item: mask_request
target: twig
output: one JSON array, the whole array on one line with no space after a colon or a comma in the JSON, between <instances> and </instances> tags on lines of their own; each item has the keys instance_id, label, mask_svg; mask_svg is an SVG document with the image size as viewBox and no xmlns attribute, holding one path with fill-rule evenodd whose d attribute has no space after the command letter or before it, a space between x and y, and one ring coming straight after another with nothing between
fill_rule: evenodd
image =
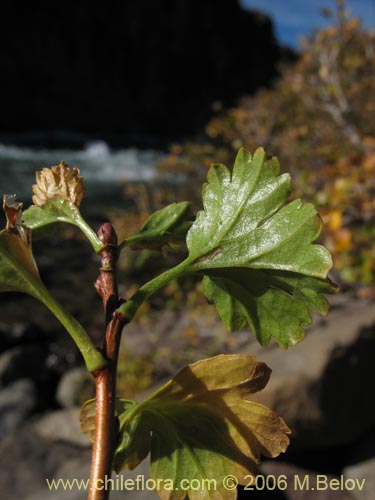
<instances>
[{"instance_id":1,"label":"twig","mask_svg":"<svg viewBox=\"0 0 375 500\"><path fill-rule=\"evenodd\" d=\"M99 277L95 283L95 287L102 299L105 313L106 323L105 337L103 347L103 354L109 363L106 367L93 373L96 387L96 426L92 454L92 461L90 475L90 486L88 500L107 500L109 496L109 490L106 486L106 479L111 477L113 458L117 436L115 411L116 391L116 376L118 356L121 334L125 322L121 314L115 311L120 303L118 295L116 276L117 246L117 237L112 224L106 223L100 229L98 234L105 247L101 252L101 265Z\"/></svg>"}]
</instances>

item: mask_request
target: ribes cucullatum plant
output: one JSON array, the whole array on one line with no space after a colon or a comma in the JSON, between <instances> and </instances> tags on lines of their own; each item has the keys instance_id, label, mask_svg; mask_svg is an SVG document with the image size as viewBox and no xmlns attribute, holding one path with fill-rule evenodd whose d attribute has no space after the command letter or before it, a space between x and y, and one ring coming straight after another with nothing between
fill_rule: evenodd
<instances>
[{"instance_id":1,"label":"ribes cucullatum plant","mask_svg":"<svg viewBox=\"0 0 375 500\"><path fill-rule=\"evenodd\" d=\"M212 491L182 491L178 486L182 480L216 479L215 499L236 499L236 490L224 489L223 476L233 475L239 484L249 484L249 477L254 476L261 454L274 457L285 451L289 443L289 429L281 417L263 405L248 400L248 396L264 388L270 376L270 368L250 355L220 355L190 364L143 402L116 397L116 375L119 346L123 327L133 319L139 307L153 294L169 282L183 275L194 273L202 277L204 293L228 328L233 331L249 325L261 345L266 346L273 337L283 349L303 340L305 326L311 323L311 310L326 315L329 305L323 294L336 292L336 287L326 276L332 265L330 252L315 242L321 230L322 223L313 205L297 200L288 203L291 177L287 174L280 175L277 158L269 158L260 147L253 155L243 149L238 152L232 171L223 165L212 165L203 188L203 208L191 221L188 202L174 203L152 214L137 234L119 243L113 226L107 222L95 234L78 209L84 195L83 180L77 168L71 169L63 163L37 173L37 184L33 186L33 205L24 212L13 196L4 195L4 208L7 219L7 226L0 234L0 291L24 291L45 304L70 333L95 380L96 398L85 403L81 411L81 430L93 440L89 500L108 499L109 492L103 486L106 477L125 468L133 469L151 453L150 477L154 479L161 499L181 500L187 494L193 499L209 499ZM42 283L31 249L31 232L57 222L65 222L79 226L101 259L99 274L95 287L103 301L106 327L102 346L98 349L80 323L67 312ZM186 240L187 258L143 285L126 302L119 298L116 277L116 262L119 254L126 246L133 249L156 248Z\"/></svg>"}]
</instances>

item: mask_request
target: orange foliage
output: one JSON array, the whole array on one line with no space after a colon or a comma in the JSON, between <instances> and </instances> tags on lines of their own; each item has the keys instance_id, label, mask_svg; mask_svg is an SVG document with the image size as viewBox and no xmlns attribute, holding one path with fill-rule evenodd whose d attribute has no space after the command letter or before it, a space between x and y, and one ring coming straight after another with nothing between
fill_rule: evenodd
<instances>
[{"instance_id":1,"label":"orange foliage","mask_svg":"<svg viewBox=\"0 0 375 500\"><path fill-rule=\"evenodd\" d=\"M373 88L374 34L364 30L357 18L346 19L341 9L338 23L316 33L312 38L304 41L299 59L294 66L283 68L281 77L272 89L262 89L254 96L243 97L237 107L223 112L207 123L205 139L198 143L191 143L176 147L160 168L167 171L179 172L198 182L189 184L195 186L205 178L210 162L231 164L236 150L242 145L252 150L262 145L268 153L278 156L282 167L293 174L294 185L293 196L311 200L317 205L326 225L323 239L334 255L335 266L343 283L371 284L375 277L375 104ZM191 200L197 198L193 188L190 193Z\"/></svg>"}]
</instances>

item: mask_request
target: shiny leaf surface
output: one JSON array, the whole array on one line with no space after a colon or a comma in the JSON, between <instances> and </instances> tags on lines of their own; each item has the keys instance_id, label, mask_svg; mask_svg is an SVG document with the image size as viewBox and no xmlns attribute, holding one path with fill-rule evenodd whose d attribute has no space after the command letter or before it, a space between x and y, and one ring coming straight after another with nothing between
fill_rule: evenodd
<instances>
[{"instance_id":1,"label":"shiny leaf surface","mask_svg":"<svg viewBox=\"0 0 375 500\"><path fill-rule=\"evenodd\" d=\"M159 249L165 244L183 241L190 226L190 223L186 221L190 205L188 202L181 202L171 204L162 209L155 212L147 219L139 233L123 242L122 246L128 246L134 249Z\"/></svg>"},{"instance_id":2,"label":"shiny leaf surface","mask_svg":"<svg viewBox=\"0 0 375 500\"><path fill-rule=\"evenodd\" d=\"M311 323L310 310L326 315L329 305L322 293L333 293L338 290L327 278L327 274L332 265L330 253L322 246L314 243L320 233L322 225L321 220L312 204L303 204L300 199L287 203L290 189L290 179L288 174L279 175L279 166L276 158L266 159L263 149L259 148L253 156L246 150L240 150L236 158L233 172L223 165L214 165L209 171L208 180L203 189L204 210L199 213L187 236L189 270L198 271L204 274L204 290L208 299L215 304L220 316L229 329L233 331L248 325L262 345L267 345L272 337L284 348L299 342L304 336L303 328Z\"/></svg>"},{"instance_id":3,"label":"shiny leaf surface","mask_svg":"<svg viewBox=\"0 0 375 500\"><path fill-rule=\"evenodd\" d=\"M288 174L278 175L279 165L276 159L267 160L263 148L258 148L253 157L248 151L241 149L237 155L232 173L224 165L215 165L209 170L208 181L203 188L203 198L204 210L199 213L187 236L187 242L190 260L194 262L191 267L196 270L230 267L248 267L258 269L269 269L286 270L324 279L332 265L330 253L322 246L314 243L321 230L322 223L313 205L303 203L298 199L286 205L290 190L290 179Z\"/></svg>"},{"instance_id":4,"label":"shiny leaf surface","mask_svg":"<svg viewBox=\"0 0 375 500\"><path fill-rule=\"evenodd\" d=\"M33 231L39 230L53 224L60 223L68 223L79 227L88 239L97 253L103 249L103 244L95 233L83 218L77 206L70 202L57 198L48 200L41 206L32 205L24 212L23 217L24 223Z\"/></svg>"}]
</instances>

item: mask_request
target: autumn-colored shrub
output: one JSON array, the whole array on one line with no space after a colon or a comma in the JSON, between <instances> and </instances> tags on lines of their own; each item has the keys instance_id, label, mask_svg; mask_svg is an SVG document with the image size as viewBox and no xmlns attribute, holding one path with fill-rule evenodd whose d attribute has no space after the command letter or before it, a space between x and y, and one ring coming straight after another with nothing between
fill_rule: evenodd
<instances>
[{"instance_id":1,"label":"autumn-colored shrub","mask_svg":"<svg viewBox=\"0 0 375 500\"><path fill-rule=\"evenodd\" d=\"M236 107L217 115L207 124L205 137L196 142L172 146L170 155L159 165L161 172L181 172L188 178L201 182L205 177L211 160L227 163L231 161L237 148L243 146L253 149L256 144L262 144L269 153L279 156L281 162L294 176L293 196L302 196L315 202L320 208L320 213L328 225L323 239L333 253L337 270L343 283L371 284L375 276L374 230L375 196L375 102L373 90L374 33L365 30L358 19L346 17L343 2L339 2L338 21L303 42L299 59L292 67L283 67L281 76L272 89L264 89L252 96L244 96ZM196 198L195 190L191 188L191 198Z\"/></svg>"}]
</instances>

